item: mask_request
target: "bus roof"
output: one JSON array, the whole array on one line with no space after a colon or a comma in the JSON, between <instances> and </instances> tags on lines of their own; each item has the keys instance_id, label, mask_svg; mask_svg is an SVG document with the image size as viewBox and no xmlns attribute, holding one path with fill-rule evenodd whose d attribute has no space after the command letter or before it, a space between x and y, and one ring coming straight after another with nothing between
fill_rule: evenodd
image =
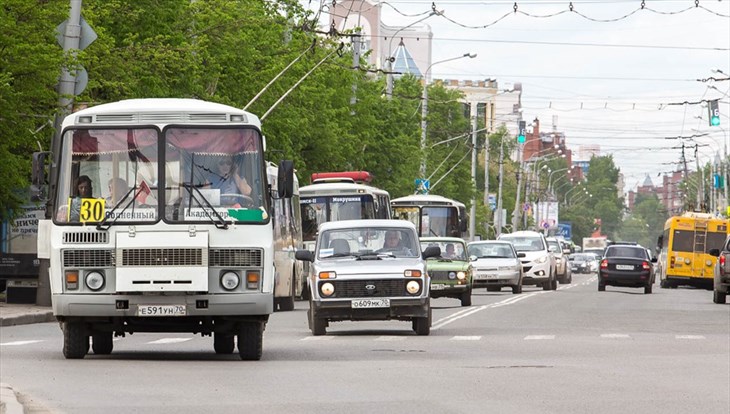
<instances>
[{"instance_id":1,"label":"bus roof","mask_svg":"<svg viewBox=\"0 0 730 414\"><path fill-rule=\"evenodd\" d=\"M63 124L64 128L76 125L114 125L186 123L204 124L209 123L223 124L224 123L252 125L260 128L261 122L256 115L238 108L218 103L194 99L172 98L148 98L144 99L131 99L89 107L71 114L65 118ZM92 119L86 122L80 122L79 117L91 117ZM231 119L231 115L239 115L241 119ZM114 117L105 118L104 115L114 114Z\"/></svg>"},{"instance_id":2,"label":"bus roof","mask_svg":"<svg viewBox=\"0 0 730 414\"><path fill-rule=\"evenodd\" d=\"M420 206L425 205L450 205L460 207L465 207L465 205L461 202L438 195L424 194L418 194L401 197L391 200L391 206L400 205L416 205Z\"/></svg>"},{"instance_id":3,"label":"bus roof","mask_svg":"<svg viewBox=\"0 0 730 414\"><path fill-rule=\"evenodd\" d=\"M300 195L303 197L338 195L366 194L372 194L389 195L387 191L374 187L362 184L342 182L322 182L318 183L312 184L306 186L300 187Z\"/></svg>"}]
</instances>

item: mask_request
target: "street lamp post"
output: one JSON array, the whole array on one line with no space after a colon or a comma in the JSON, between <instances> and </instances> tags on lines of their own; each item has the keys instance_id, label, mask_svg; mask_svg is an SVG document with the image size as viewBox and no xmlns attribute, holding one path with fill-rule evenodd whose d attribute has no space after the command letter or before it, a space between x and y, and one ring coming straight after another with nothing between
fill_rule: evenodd
<instances>
[{"instance_id":1,"label":"street lamp post","mask_svg":"<svg viewBox=\"0 0 730 414\"><path fill-rule=\"evenodd\" d=\"M420 147L421 151L420 178L426 178L426 150L427 126L428 104L428 75L432 67L438 64L460 59L467 57L470 58L476 58L476 54L467 53L460 56L447 59L435 62L428 66L428 67L424 73L423 83L424 81L421 106L422 108L421 131Z\"/></svg>"}]
</instances>

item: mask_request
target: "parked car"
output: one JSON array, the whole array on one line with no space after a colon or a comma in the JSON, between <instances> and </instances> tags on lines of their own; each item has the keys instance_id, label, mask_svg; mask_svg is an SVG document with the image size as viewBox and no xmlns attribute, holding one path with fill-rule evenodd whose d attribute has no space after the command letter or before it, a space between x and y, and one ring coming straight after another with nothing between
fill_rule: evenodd
<instances>
[{"instance_id":1,"label":"parked car","mask_svg":"<svg viewBox=\"0 0 730 414\"><path fill-rule=\"evenodd\" d=\"M711 249L709 253L717 258L713 273L713 302L717 304L726 304L726 297L730 292L730 237L728 237L723 244L722 249Z\"/></svg>"},{"instance_id":2,"label":"parked car","mask_svg":"<svg viewBox=\"0 0 730 414\"><path fill-rule=\"evenodd\" d=\"M466 245L463 239L447 237L420 237L421 249L424 253L428 247L439 247L441 255L436 257L432 257L427 260L427 270L430 281L430 298L448 297L461 300L461 306L470 306L472 302L472 281L473 277L472 266L467 257L466 250Z\"/></svg>"},{"instance_id":3,"label":"parked car","mask_svg":"<svg viewBox=\"0 0 730 414\"><path fill-rule=\"evenodd\" d=\"M310 295L308 317L310 329L313 335L325 335L330 322L349 320L353 321L370 320L399 320L412 322L412 329L419 335L429 335L432 318L429 294L430 281L426 269L426 258L440 256L439 247L429 247L421 254L419 239L414 224L404 220L350 220L324 223L320 225L314 251L298 250L295 255L298 260L311 262L311 270L308 280Z\"/></svg>"},{"instance_id":4,"label":"parked car","mask_svg":"<svg viewBox=\"0 0 730 414\"><path fill-rule=\"evenodd\" d=\"M556 264L556 276L560 284L567 284L572 282L572 271L568 263L568 255L564 253L563 247L560 240L553 237L548 237L547 239L549 250L554 256Z\"/></svg>"},{"instance_id":5,"label":"parked car","mask_svg":"<svg viewBox=\"0 0 730 414\"><path fill-rule=\"evenodd\" d=\"M477 241L469 243L467 247L468 254L474 268L473 287L486 287L487 291L494 292L499 291L504 287L511 287L513 295L522 293L523 269L519 257L525 257L525 253L517 253L513 245L506 241L493 241Z\"/></svg>"},{"instance_id":6,"label":"parked car","mask_svg":"<svg viewBox=\"0 0 730 414\"><path fill-rule=\"evenodd\" d=\"M655 276L653 262L656 262L656 258L651 259L644 247L637 245L611 245L606 248L604 257L601 261L599 270L598 287L598 291L605 291L606 285L633 287L644 287L644 294L651 294Z\"/></svg>"},{"instance_id":7,"label":"parked car","mask_svg":"<svg viewBox=\"0 0 730 414\"><path fill-rule=\"evenodd\" d=\"M548 249L548 245L544 235L541 233L533 231L518 231L511 233L504 233L499 236L498 240L511 242L518 253L524 253L525 257L520 258L523 268L523 285L531 285L542 286L543 290L557 290L557 283L555 259Z\"/></svg>"},{"instance_id":8,"label":"parked car","mask_svg":"<svg viewBox=\"0 0 730 414\"><path fill-rule=\"evenodd\" d=\"M572 273L591 273L597 271L598 265L595 255L590 253L573 253L568 258L568 262L571 268Z\"/></svg>"}]
</instances>

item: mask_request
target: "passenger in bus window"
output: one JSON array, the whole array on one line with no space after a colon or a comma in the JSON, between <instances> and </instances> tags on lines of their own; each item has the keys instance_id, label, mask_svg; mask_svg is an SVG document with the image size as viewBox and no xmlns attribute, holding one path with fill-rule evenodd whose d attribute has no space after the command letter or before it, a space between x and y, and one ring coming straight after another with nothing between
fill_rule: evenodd
<instances>
[{"instance_id":1,"label":"passenger in bus window","mask_svg":"<svg viewBox=\"0 0 730 414\"><path fill-rule=\"evenodd\" d=\"M110 195L106 197L106 201L107 207L111 208L122 200L126 196L129 191L129 187L125 179L119 178L111 178L108 183Z\"/></svg>"},{"instance_id":2,"label":"passenger in bus window","mask_svg":"<svg viewBox=\"0 0 730 414\"><path fill-rule=\"evenodd\" d=\"M218 168L218 172L211 175L208 184L213 189L219 189L222 196L229 195L228 197L221 197L221 204L227 205L242 204L242 199L234 196L237 194L250 197L252 189L244 177L241 177L238 172L238 165L234 164L233 156L225 156L217 162Z\"/></svg>"},{"instance_id":3,"label":"passenger in bus window","mask_svg":"<svg viewBox=\"0 0 730 414\"><path fill-rule=\"evenodd\" d=\"M57 215L57 219L64 222L67 218L70 221L80 221L81 200L84 198L93 198L93 188L91 179L86 175L81 175L74 181L73 192L69 206L67 207L68 211L64 208L60 209Z\"/></svg>"}]
</instances>

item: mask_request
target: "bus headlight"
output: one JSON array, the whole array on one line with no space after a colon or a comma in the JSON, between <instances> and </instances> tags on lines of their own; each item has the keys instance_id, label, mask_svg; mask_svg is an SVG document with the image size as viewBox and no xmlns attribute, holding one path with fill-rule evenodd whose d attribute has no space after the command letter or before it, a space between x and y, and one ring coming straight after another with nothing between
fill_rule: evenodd
<instances>
[{"instance_id":1,"label":"bus headlight","mask_svg":"<svg viewBox=\"0 0 730 414\"><path fill-rule=\"evenodd\" d=\"M409 294L414 295L418 294L421 290L421 286L419 282L414 280L410 280L406 285L406 289Z\"/></svg>"},{"instance_id":2,"label":"bus headlight","mask_svg":"<svg viewBox=\"0 0 730 414\"><path fill-rule=\"evenodd\" d=\"M335 288L332 282L327 282L320 285L320 291L322 295L328 297L333 295L335 291Z\"/></svg>"},{"instance_id":3,"label":"bus headlight","mask_svg":"<svg viewBox=\"0 0 730 414\"><path fill-rule=\"evenodd\" d=\"M104 287L105 281L104 277L101 273L96 271L93 271L86 274L85 280L86 286L93 291L98 291Z\"/></svg>"},{"instance_id":4,"label":"bus headlight","mask_svg":"<svg viewBox=\"0 0 730 414\"><path fill-rule=\"evenodd\" d=\"M234 272L229 271L222 274L220 280L221 286L226 290L230 291L235 289L239 286L240 280L238 274Z\"/></svg>"}]
</instances>

